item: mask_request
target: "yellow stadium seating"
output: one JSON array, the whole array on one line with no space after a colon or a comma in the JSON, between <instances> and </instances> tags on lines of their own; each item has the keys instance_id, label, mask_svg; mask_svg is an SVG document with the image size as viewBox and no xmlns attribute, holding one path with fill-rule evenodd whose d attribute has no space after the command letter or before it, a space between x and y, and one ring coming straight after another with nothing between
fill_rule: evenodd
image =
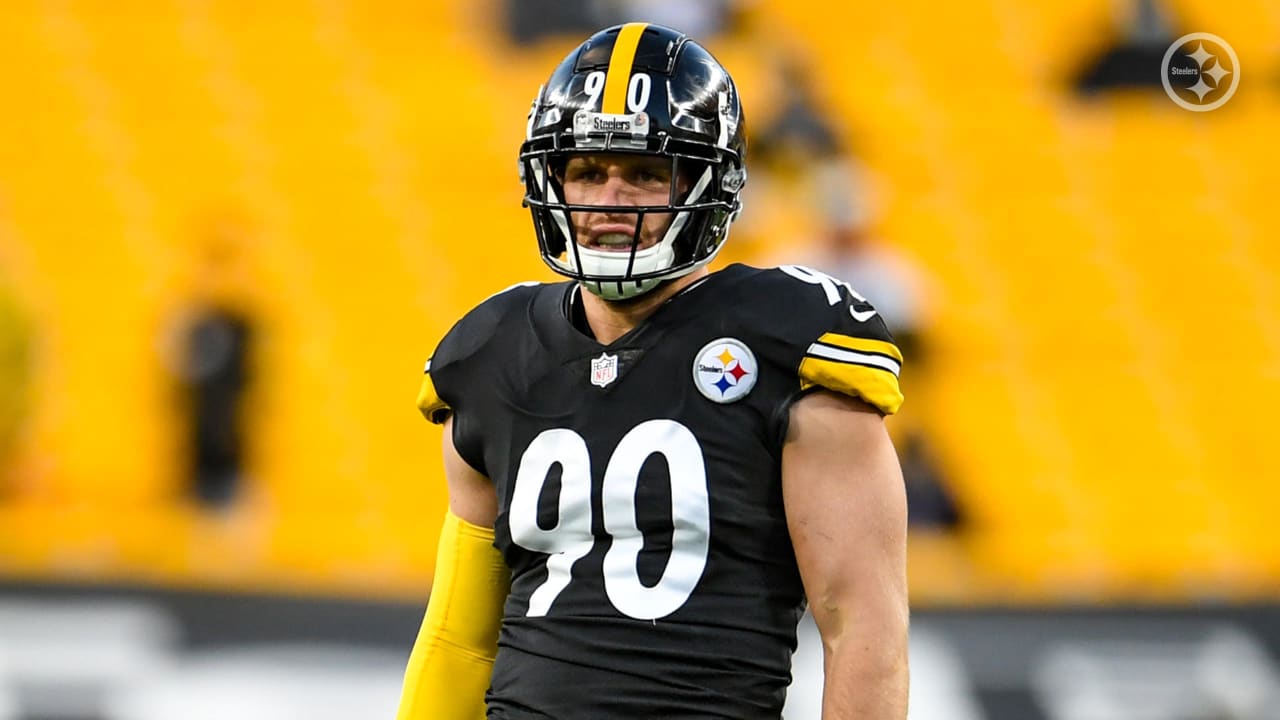
<instances>
[{"instance_id":1,"label":"yellow stadium seating","mask_svg":"<svg viewBox=\"0 0 1280 720\"><path fill-rule=\"evenodd\" d=\"M0 74L9 110L0 117L0 259L39 327L34 411L0 511L0 572L16 575L414 595L429 583L437 523L444 510L436 432L412 408L421 365L452 321L481 298L518 280L550 278L536 254L516 175L515 153L533 92L573 40L516 50L499 37L496 3L319 0L258 3L18 0L0 11ZM1237 48L1245 74L1240 93L1223 109L1201 115L1180 110L1157 92L1079 99L1068 91L1070 73L1116 35L1112 2L811 4L766 0L751 4L748 34L708 42L740 79L752 121L769 116L775 58L797 53L811 64L822 104L842 124L878 184L877 233L917 258L938 284L935 370L919 387L919 415L934 435L972 526L958 542L925 540L913 581L931 599L1248 597L1280 588L1280 539L1271 516L1280 502L1280 461L1269 446L1280 393L1280 234L1273 196L1280 183L1280 94L1263 79L1280 15L1263 0L1227 4L1182 0L1173 4L1181 27L1219 32ZM221 516L199 512L182 498L183 429L165 342L186 310L207 297L227 298L255 316L261 334L249 411L251 488L241 506ZM729 255L746 261L798 242L814 219L764 197L759 228ZM238 258L217 278L202 267L213 234L228 233Z\"/></svg>"}]
</instances>

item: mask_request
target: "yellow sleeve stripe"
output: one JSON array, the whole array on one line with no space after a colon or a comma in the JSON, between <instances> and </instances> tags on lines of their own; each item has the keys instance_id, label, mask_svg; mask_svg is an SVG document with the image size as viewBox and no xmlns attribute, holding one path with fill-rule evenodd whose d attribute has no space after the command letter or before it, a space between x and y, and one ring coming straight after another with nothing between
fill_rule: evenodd
<instances>
[{"instance_id":1,"label":"yellow sleeve stripe","mask_svg":"<svg viewBox=\"0 0 1280 720\"><path fill-rule=\"evenodd\" d=\"M900 350L892 343L878 340L854 337L836 333L828 332L821 336L816 344L828 345L860 352L884 355L895 360L900 364L903 360Z\"/></svg>"},{"instance_id":2,"label":"yellow sleeve stripe","mask_svg":"<svg viewBox=\"0 0 1280 720\"><path fill-rule=\"evenodd\" d=\"M425 417L432 423L441 424L447 419L450 408L439 396L436 390L431 376L429 372L429 361L428 370L424 375L417 398L417 406Z\"/></svg>"},{"instance_id":3,"label":"yellow sleeve stripe","mask_svg":"<svg viewBox=\"0 0 1280 720\"><path fill-rule=\"evenodd\" d=\"M802 391L816 386L865 400L886 415L895 414L899 409L903 401L897 375L892 371L882 368L807 356L800 362L799 373Z\"/></svg>"},{"instance_id":4,"label":"yellow sleeve stripe","mask_svg":"<svg viewBox=\"0 0 1280 720\"><path fill-rule=\"evenodd\" d=\"M612 114L623 114L627 112L626 97L630 81L635 56L642 34L649 23L627 23L620 29L612 50L606 76L601 112Z\"/></svg>"}]
</instances>

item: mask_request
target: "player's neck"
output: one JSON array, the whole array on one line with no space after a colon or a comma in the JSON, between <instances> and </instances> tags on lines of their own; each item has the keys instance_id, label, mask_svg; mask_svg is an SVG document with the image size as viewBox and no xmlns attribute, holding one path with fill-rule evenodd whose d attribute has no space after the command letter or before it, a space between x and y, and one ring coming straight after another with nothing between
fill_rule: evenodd
<instances>
[{"instance_id":1,"label":"player's neck","mask_svg":"<svg viewBox=\"0 0 1280 720\"><path fill-rule=\"evenodd\" d=\"M608 345L637 327L668 300L690 285L708 274L708 270L704 267L659 287L637 298L625 301L607 301L589 292L584 291L580 293L588 326L599 343Z\"/></svg>"}]
</instances>

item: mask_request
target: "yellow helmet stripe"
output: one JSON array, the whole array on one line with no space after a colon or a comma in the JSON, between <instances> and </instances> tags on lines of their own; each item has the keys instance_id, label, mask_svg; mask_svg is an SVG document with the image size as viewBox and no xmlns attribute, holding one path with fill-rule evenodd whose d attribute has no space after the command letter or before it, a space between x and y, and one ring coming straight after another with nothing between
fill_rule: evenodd
<instances>
[{"instance_id":1,"label":"yellow helmet stripe","mask_svg":"<svg viewBox=\"0 0 1280 720\"><path fill-rule=\"evenodd\" d=\"M649 23L628 23L621 28L615 41L612 51L606 77L601 112L611 114L626 114L626 96L636 51L642 34Z\"/></svg>"}]
</instances>

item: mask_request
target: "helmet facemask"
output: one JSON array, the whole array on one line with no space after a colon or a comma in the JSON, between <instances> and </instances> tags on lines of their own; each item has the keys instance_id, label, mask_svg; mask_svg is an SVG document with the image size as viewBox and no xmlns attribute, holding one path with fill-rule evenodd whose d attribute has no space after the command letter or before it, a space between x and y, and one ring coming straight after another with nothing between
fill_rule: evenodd
<instances>
[{"instance_id":1,"label":"helmet facemask","mask_svg":"<svg viewBox=\"0 0 1280 720\"><path fill-rule=\"evenodd\" d=\"M594 205L566 203L562 172L572 154L601 154L591 150L571 152L544 151L526 153L521 157L527 192L526 204L530 207L544 260L556 272L578 280L587 290L607 300L624 300L647 293L664 281L685 275L712 261L724 242L729 221L738 209L738 203L713 198L712 188L720 184L716 164L686 153L643 153L667 157L671 166L671 182L666 203L648 205ZM579 244L574 214L617 214L633 224L630 246L625 250L604 250ZM645 219L657 214L669 217L656 243L643 248Z\"/></svg>"},{"instance_id":2,"label":"helmet facemask","mask_svg":"<svg viewBox=\"0 0 1280 720\"><path fill-rule=\"evenodd\" d=\"M644 23L633 23L599 31L570 53L551 75L532 103L520 152L520 169L543 260L553 271L576 280L593 293L610 300L630 299L706 265L715 257L741 207L740 194L746 178L744 161L746 145L741 106L731 76L707 51L678 31ZM670 163L672 183L661 203L661 190L629 199L653 204L616 206L568 204L559 172L572 158L581 155L625 154L658 157ZM580 244L574 220L585 223L587 213L622 216L619 225L634 223L629 245L599 242L601 235L589 232L589 245ZM657 242L653 243L652 227L655 214L668 218Z\"/></svg>"}]
</instances>

